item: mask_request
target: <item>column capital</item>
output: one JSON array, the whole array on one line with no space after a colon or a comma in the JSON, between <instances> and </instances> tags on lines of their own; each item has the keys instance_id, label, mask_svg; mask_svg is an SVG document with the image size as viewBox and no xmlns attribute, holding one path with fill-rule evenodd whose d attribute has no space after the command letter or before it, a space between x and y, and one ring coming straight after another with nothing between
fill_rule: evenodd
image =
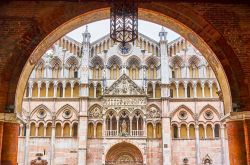
<instances>
[{"instance_id":1,"label":"column capital","mask_svg":"<svg viewBox=\"0 0 250 165\"><path fill-rule=\"evenodd\" d=\"M49 88L50 82L51 81L46 81L45 84L46 84L46 88Z\"/></svg>"},{"instance_id":2,"label":"column capital","mask_svg":"<svg viewBox=\"0 0 250 165\"><path fill-rule=\"evenodd\" d=\"M17 119L18 120L16 113L0 113L0 121L5 122L14 123L18 123Z\"/></svg>"},{"instance_id":3,"label":"column capital","mask_svg":"<svg viewBox=\"0 0 250 165\"><path fill-rule=\"evenodd\" d=\"M241 112L231 112L224 116L221 120L222 121L230 122L231 121L239 121L243 120L250 119L250 111L243 111Z\"/></svg>"}]
</instances>

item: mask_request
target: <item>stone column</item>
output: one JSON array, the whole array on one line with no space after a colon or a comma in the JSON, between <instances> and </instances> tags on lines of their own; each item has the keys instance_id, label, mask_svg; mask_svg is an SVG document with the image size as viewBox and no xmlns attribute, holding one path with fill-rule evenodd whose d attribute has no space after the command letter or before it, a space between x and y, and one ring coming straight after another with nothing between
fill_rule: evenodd
<instances>
[{"instance_id":1,"label":"stone column","mask_svg":"<svg viewBox=\"0 0 250 165\"><path fill-rule=\"evenodd\" d=\"M209 82L210 95L210 98L213 98L213 86L212 82Z\"/></svg>"},{"instance_id":2,"label":"stone column","mask_svg":"<svg viewBox=\"0 0 250 165\"><path fill-rule=\"evenodd\" d=\"M197 83L195 82L193 82L193 94L194 98L197 98Z\"/></svg>"},{"instance_id":3,"label":"stone column","mask_svg":"<svg viewBox=\"0 0 250 165\"><path fill-rule=\"evenodd\" d=\"M51 147L50 145L51 149L50 164L53 165L55 165L55 160L54 162L55 156L55 135L56 137L55 132L56 132L55 128L56 130L55 121L56 117L54 116L52 116L52 125L51 140Z\"/></svg>"},{"instance_id":4,"label":"stone column","mask_svg":"<svg viewBox=\"0 0 250 165\"><path fill-rule=\"evenodd\" d=\"M63 92L63 99L65 97L65 93L66 83L65 81L62 82Z\"/></svg>"},{"instance_id":5,"label":"stone column","mask_svg":"<svg viewBox=\"0 0 250 165\"><path fill-rule=\"evenodd\" d=\"M48 90L50 83L49 85L49 81L46 81L46 99L48 96Z\"/></svg>"},{"instance_id":6,"label":"stone column","mask_svg":"<svg viewBox=\"0 0 250 165\"><path fill-rule=\"evenodd\" d=\"M181 133L180 126L178 126L178 138L181 138Z\"/></svg>"},{"instance_id":7,"label":"stone column","mask_svg":"<svg viewBox=\"0 0 250 165\"><path fill-rule=\"evenodd\" d=\"M116 118L117 124L117 134L116 134L118 137L119 133L119 117Z\"/></svg>"},{"instance_id":8,"label":"stone column","mask_svg":"<svg viewBox=\"0 0 250 165\"><path fill-rule=\"evenodd\" d=\"M29 84L29 98L33 97L32 96L33 82L30 81Z\"/></svg>"},{"instance_id":9,"label":"stone column","mask_svg":"<svg viewBox=\"0 0 250 165\"><path fill-rule=\"evenodd\" d=\"M38 81L38 98L40 98L40 94L41 86L41 81Z\"/></svg>"},{"instance_id":10,"label":"stone column","mask_svg":"<svg viewBox=\"0 0 250 165\"><path fill-rule=\"evenodd\" d=\"M153 124L153 137L155 140L156 136L156 126L157 125Z\"/></svg>"},{"instance_id":11,"label":"stone column","mask_svg":"<svg viewBox=\"0 0 250 165\"><path fill-rule=\"evenodd\" d=\"M96 98L96 89L97 85L95 83L94 85L94 98Z\"/></svg>"},{"instance_id":12,"label":"stone column","mask_svg":"<svg viewBox=\"0 0 250 165\"><path fill-rule=\"evenodd\" d=\"M37 138L38 134L38 127L40 126L36 125L35 126L35 135Z\"/></svg>"},{"instance_id":13,"label":"stone column","mask_svg":"<svg viewBox=\"0 0 250 165\"><path fill-rule=\"evenodd\" d=\"M199 139L200 141L199 136L199 127L198 123L196 124L195 125L195 139L196 153L196 165L200 165L200 146Z\"/></svg>"},{"instance_id":14,"label":"stone column","mask_svg":"<svg viewBox=\"0 0 250 165\"><path fill-rule=\"evenodd\" d=\"M130 117L129 120L130 118L130 131L129 129L130 133L130 137L132 134L132 119L134 118Z\"/></svg>"},{"instance_id":15,"label":"stone column","mask_svg":"<svg viewBox=\"0 0 250 165\"><path fill-rule=\"evenodd\" d=\"M226 165L226 161L225 146L225 129L223 124L221 127L220 133L221 131L221 149L222 161L222 165Z\"/></svg>"},{"instance_id":16,"label":"stone column","mask_svg":"<svg viewBox=\"0 0 250 165\"><path fill-rule=\"evenodd\" d=\"M87 121L88 123L87 114L87 109L88 105L87 102L87 98L84 97L80 99L80 111L79 120L78 137L78 165L86 165L87 154L86 149L87 151Z\"/></svg>"},{"instance_id":17,"label":"stone column","mask_svg":"<svg viewBox=\"0 0 250 165\"><path fill-rule=\"evenodd\" d=\"M75 83L71 82L71 98L73 98L73 96L74 84Z\"/></svg>"},{"instance_id":18,"label":"stone column","mask_svg":"<svg viewBox=\"0 0 250 165\"><path fill-rule=\"evenodd\" d=\"M106 135L106 116L103 117L103 122L102 133L102 137L104 137L105 139Z\"/></svg>"},{"instance_id":19,"label":"stone column","mask_svg":"<svg viewBox=\"0 0 250 165\"><path fill-rule=\"evenodd\" d=\"M94 137L92 138L96 138L96 125L94 125Z\"/></svg>"},{"instance_id":20,"label":"stone column","mask_svg":"<svg viewBox=\"0 0 250 165\"><path fill-rule=\"evenodd\" d=\"M0 125L0 131L2 131L0 135L2 135L2 139L1 156L1 162L0 164L5 165L16 165L17 161L18 145L18 141L19 125L17 122L16 114L12 113L1 113L0 116L1 123L3 123L1 127Z\"/></svg>"},{"instance_id":21,"label":"stone column","mask_svg":"<svg viewBox=\"0 0 250 165\"><path fill-rule=\"evenodd\" d=\"M180 83L176 82L176 97L179 98L179 84Z\"/></svg>"},{"instance_id":22,"label":"stone column","mask_svg":"<svg viewBox=\"0 0 250 165\"><path fill-rule=\"evenodd\" d=\"M54 92L53 97L56 98L57 96L57 82L54 82Z\"/></svg>"},{"instance_id":23,"label":"stone column","mask_svg":"<svg viewBox=\"0 0 250 165\"><path fill-rule=\"evenodd\" d=\"M24 165L29 165L29 147L30 133L30 122L29 124L30 119L31 118L27 117L26 131L25 144L24 153L25 151L24 158Z\"/></svg>"},{"instance_id":24,"label":"stone column","mask_svg":"<svg viewBox=\"0 0 250 165\"><path fill-rule=\"evenodd\" d=\"M205 83L203 82L201 82L202 92L202 96L204 99L205 95L204 89L205 87Z\"/></svg>"},{"instance_id":25,"label":"stone column","mask_svg":"<svg viewBox=\"0 0 250 165\"><path fill-rule=\"evenodd\" d=\"M157 97L156 96L155 89L155 85L157 84L153 83L153 98Z\"/></svg>"},{"instance_id":26,"label":"stone column","mask_svg":"<svg viewBox=\"0 0 250 165\"><path fill-rule=\"evenodd\" d=\"M185 94L185 98L187 98L187 89L188 85L187 82L184 82L184 86Z\"/></svg>"},{"instance_id":27,"label":"stone column","mask_svg":"<svg viewBox=\"0 0 250 165\"><path fill-rule=\"evenodd\" d=\"M144 116L144 136L147 137L147 125L146 116Z\"/></svg>"}]
</instances>

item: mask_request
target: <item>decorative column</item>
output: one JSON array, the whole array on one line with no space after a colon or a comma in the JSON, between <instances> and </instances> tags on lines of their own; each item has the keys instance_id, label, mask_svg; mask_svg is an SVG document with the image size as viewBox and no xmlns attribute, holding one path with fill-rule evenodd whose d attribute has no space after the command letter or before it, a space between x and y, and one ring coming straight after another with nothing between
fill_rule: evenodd
<instances>
[{"instance_id":1,"label":"decorative column","mask_svg":"<svg viewBox=\"0 0 250 165\"><path fill-rule=\"evenodd\" d=\"M40 94L41 86L41 81L38 81L38 86L37 84L38 88L38 98L40 98Z\"/></svg>"},{"instance_id":2,"label":"decorative column","mask_svg":"<svg viewBox=\"0 0 250 165\"><path fill-rule=\"evenodd\" d=\"M207 124L204 128L204 138L207 139Z\"/></svg>"},{"instance_id":3,"label":"decorative column","mask_svg":"<svg viewBox=\"0 0 250 165\"><path fill-rule=\"evenodd\" d=\"M55 130L56 132L55 128L56 130L55 126L56 128L55 123L56 117L54 114L52 117L52 126L51 141L51 147L50 145L51 149L50 162L51 165L55 165L55 160L54 162L55 156Z\"/></svg>"},{"instance_id":4,"label":"decorative column","mask_svg":"<svg viewBox=\"0 0 250 165\"><path fill-rule=\"evenodd\" d=\"M96 125L94 125L94 138L96 138Z\"/></svg>"},{"instance_id":5,"label":"decorative column","mask_svg":"<svg viewBox=\"0 0 250 165\"><path fill-rule=\"evenodd\" d=\"M63 99L65 97L65 93L66 83L65 81L62 82L63 92Z\"/></svg>"},{"instance_id":6,"label":"decorative column","mask_svg":"<svg viewBox=\"0 0 250 165\"><path fill-rule=\"evenodd\" d=\"M29 98L33 97L32 96L33 86L33 82L31 81L29 81Z\"/></svg>"},{"instance_id":7,"label":"decorative column","mask_svg":"<svg viewBox=\"0 0 250 165\"><path fill-rule=\"evenodd\" d=\"M202 96L204 99L205 95L204 89L205 87L205 82L203 81L201 82L202 92Z\"/></svg>"},{"instance_id":8,"label":"decorative column","mask_svg":"<svg viewBox=\"0 0 250 165\"><path fill-rule=\"evenodd\" d=\"M102 137L104 137L105 139L106 135L106 116L103 116L103 122L102 133Z\"/></svg>"},{"instance_id":9,"label":"decorative column","mask_svg":"<svg viewBox=\"0 0 250 165\"><path fill-rule=\"evenodd\" d=\"M156 125L154 123L153 128L153 138L156 138Z\"/></svg>"},{"instance_id":10,"label":"decorative column","mask_svg":"<svg viewBox=\"0 0 250 165\"><path fill-rule=\"evenodd\" d=\"M187 97L187 89L188 85L186 81L184 83L185 96L186 99Z\"/></svg>"},{"instance_id":11,"label":"decorative column","mask_svg":"<svg viewBox=\"0 0 250 165\"><path fill-rule=\"evenodd\" d=\"M56 98L57 96L57 89L58 85L57 81L54 81L54 92L53 97Z\"/></svg>"},{"instance_id":12,"label":"decorative column","mask_svg":"<svg viewBox=\"0 0 250 165\"><path fill-rule=\"evenodd\" d=\"M222 165L226 165L226 159L227 161L225 148L226 147L225 144L225 129L224 125L221 125L221 131L220 129L221 135L221 149L222 161Z\"/></svg>"},{"instance_id":13,"label":"decorative column","mask_svg":"<svg viewBox=\"0 0 250 165\"><path fill-rule=\"evenodd\" d=\"M156 95L155 92L155 85L157 84L153 83L153 97L154 99Z\"/></svg>"},{"instance_id":14,"label":"decorative column","mask_svg":"<svg viewBox=\"0 0 250 165\"><path fill-rule=\"evenodd\" d=\"M178 128L178 138L181 138L181 130L179 125Z\"/></svg>"},{"instance_id":15,"label":"decorative column","mask_svg":"<svg viewBox=\"0 0 250 165\"><path fill-rule=\"evenodd\" d=\"M30 116L27 116L26 132L24 151L25 152L24 157L24 165L29 165L29 147L30 133Z\"/></svg>"},{"instance_id":16,"label":"decorative column","mask_svg":"<svg viewBox=\"0 0 250 165\"><path fill-rule=\"evenodd\" d=\"M71 84L71 98L73 98L73 94L74 86L74 82L72 80L70 84Z\"/></svg>"},{"instance_id":17,"label":"decorative column","mask_svg":"<svg viewBox=\"0 0 250 165\"><path fill-rule=\"evenodd\" d=\"M211 82L209 82L210 95L210 98L213 98L213 83Z\"/></svg>"},{"instance_id":18,"label":"decorative column","mask_svg":"<svg viewBox=\"0 0 250 165\"><path fill-rule=\"evenodd\" d=\"M49 83L51 82L47 81L46 82L46 99L48 96L48 91L50 83L49 85Z\"/></svg>"},{"instance_id":19,"label":"decorative column","mask_svg":"<svg viewBox=\"0 0 250 165\"><path fill-rule=\"evenodd\" d=\"M132 134L132 119L134 118L130 117L129 116L130 124L130 137Z\"/></svg>"},{"instance_id":20,"label":"decorative column","mask_svg":"<svg viewBox=\"0 0 250 165\"><path fill-rule=\"evenodd\" d=\"M187 128L187 137L189 140L190 137L189 126Z\"/></svg>"},{"instance_id":21,"label":"decorative column","mask_svg":"<svg viewBox=\"0 0 250 165\"><path fill-rule=\"evenodd\" d=\"M196 153L196 165L200 165L200 144L199 139L200 141L199 136L199 126L197 122L195 125L195 139Z\"/></svg>"},{"instance_id":22,"label":"decorative column","mask_svg":"<svg viewBox=\"0 0 250 165\"><path fill-rule=\"evenodd\" d=\"M215 127L213 125L212 127L212 138L215 139L215 135L214 130L215 132Z\"/></svg>"},{"instance_id":23,"label":"decorative column","mask_svg":"<svg viewBox=\"0 0 250 165\"><path fill-rule=\"evenodd\" d=\"M119 117L116 118L117 124L117 134L115 135L119 136Z\"/></svg>"},{"instance_id":24,"label":"decorative column","mask_svg":"<svg viewBox=\"0 0 250 165\"><path fill-rule=\"evenodd\" d=\"M38 127L39 126L35 125L35 135L37 138L38 134Z\"/></svg>"},{"instance_id":25,"label":"decorative column","mask_svg":"<svg viewBox=\"0 0 250 165\"><path fill-rule=\"evenodd\" d=\"M96 89L97 85L95 83L94 85L94 98L96 98Z\"/></svg>"},{"instance_id":26,"label":"decorative column","mask_svg":"<svg viewBox=\"0 0 250 165\"><path fill-rule=\"evenodd\" d=\"M197 98L197 82L195 80L193 83L193 94L194 98Z\"/></svg>"},{"instance_id":27,"label":"decorative column","mask_svg":"<svg viewBox=\"0 0 250 165\"><path fill-rule=\"evenodd\" d=\"M146 116L144 116L143 119L143 136L147 136L147 131L146 120Z\"/></svg>"},{"instance_id":28,"label":"decorative column","mask_svg":"<svg viewBox=\"0 0 250 165\"><path fill-rule=\"evenodd\" d=\"M179 82L177 80L176 85L176 97L179 98Z\"/></svg>"}]
</instances>

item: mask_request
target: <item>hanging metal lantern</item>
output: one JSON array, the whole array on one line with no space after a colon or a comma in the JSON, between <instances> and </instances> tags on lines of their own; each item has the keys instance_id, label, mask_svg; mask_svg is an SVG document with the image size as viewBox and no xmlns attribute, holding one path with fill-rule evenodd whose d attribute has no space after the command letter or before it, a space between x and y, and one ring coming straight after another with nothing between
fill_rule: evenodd
<instances>
[{"instance_id":1,"label":"hanging metal lantern","mask_svg":"<svg viewBox=\"0 0 250 165\"><path fill-rule=\"evenodd\" d=\"M137 39L138 35L138 5L137 0L113 0L112 2L111 0L110 20L110 36L113 41L122 43L124 47L126 43L135 41Z\"/></svg>"}]
</instances>

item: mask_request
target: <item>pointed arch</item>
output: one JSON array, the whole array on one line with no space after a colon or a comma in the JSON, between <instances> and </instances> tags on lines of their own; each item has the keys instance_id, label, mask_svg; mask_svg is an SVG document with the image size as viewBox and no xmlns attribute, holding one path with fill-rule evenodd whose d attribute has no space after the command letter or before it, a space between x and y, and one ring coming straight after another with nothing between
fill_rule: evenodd
<instances>
[{"instance_id":1,"label":"pointed arch","mask_svg":"<svg viewBox=\"0 0 250 165\"><path fill-rule=\"evenodd\" d=\"M62 112L67 109L71 110L74 114L75 112L75 114L78 118L78 112L75 108L68 104L67 104L63 106L57 111L56 116L57 116Z\"/></svg>"},{"instance_id":2,"label":"pointed arch","mask_svg":"<svg viewBox=\"0 0 250 165\"><path fill-rule=\"evenodd\" d=\"M109 57L107 64L108 68L109 68L114 65L118 65L119 69L122 65L122 61L121 58L116 55L112 55L114 56Z\"/></svg>"},{"instance_id":3,"label":"pointed arch","mask_svg":"<svg viewBox=\"0 0 250 165\"><path fill-rule=\"evenodd\" d=\"M208 104L204 106L201 110L199 114L199 118L205 110L209 109L213 111L217 116L219 119L220 117L220 115L217 109L211 105L209 104Z\"/></svg>"},{"instance_id":4,"label":"pointed arch","mask_svg":"<svg viewBox=\"0 0 250 165\"><path fill-rule=\"evenodd\" d=\"M43 104L38 105L35 109L34 107L34 111L33 109L30 115L31 119L35 113L39 110L43 109L44 110L49 114L51 115L52 114L50 109L46 106Z\"/></svg>"},{"instance_id":5,"label":"pointed arch","mask_svg":"<svg viewBox=\"0 0 250 165\"><path fill-rule=\"evenodd\" d=\"M91 67L100 66L102 69L104 67L104 63L102 58L100 56L96 55L90 60Z\"/></svg>"},{"instance_id":6,"label":"pointed arch","mask_svg":"<svg viewBox=\"0 0 250 165\"><path fill-rule=\"evenodd\" d=\"M175 116L176 113L182 109L184 109L189 113L190 113L193 118L194 118L194 114L192 110L187 106L183 104L179 106L175 109L175 110L170 113L170 116L173 116L171 117Z\"/></svg>"}]
</instances>

